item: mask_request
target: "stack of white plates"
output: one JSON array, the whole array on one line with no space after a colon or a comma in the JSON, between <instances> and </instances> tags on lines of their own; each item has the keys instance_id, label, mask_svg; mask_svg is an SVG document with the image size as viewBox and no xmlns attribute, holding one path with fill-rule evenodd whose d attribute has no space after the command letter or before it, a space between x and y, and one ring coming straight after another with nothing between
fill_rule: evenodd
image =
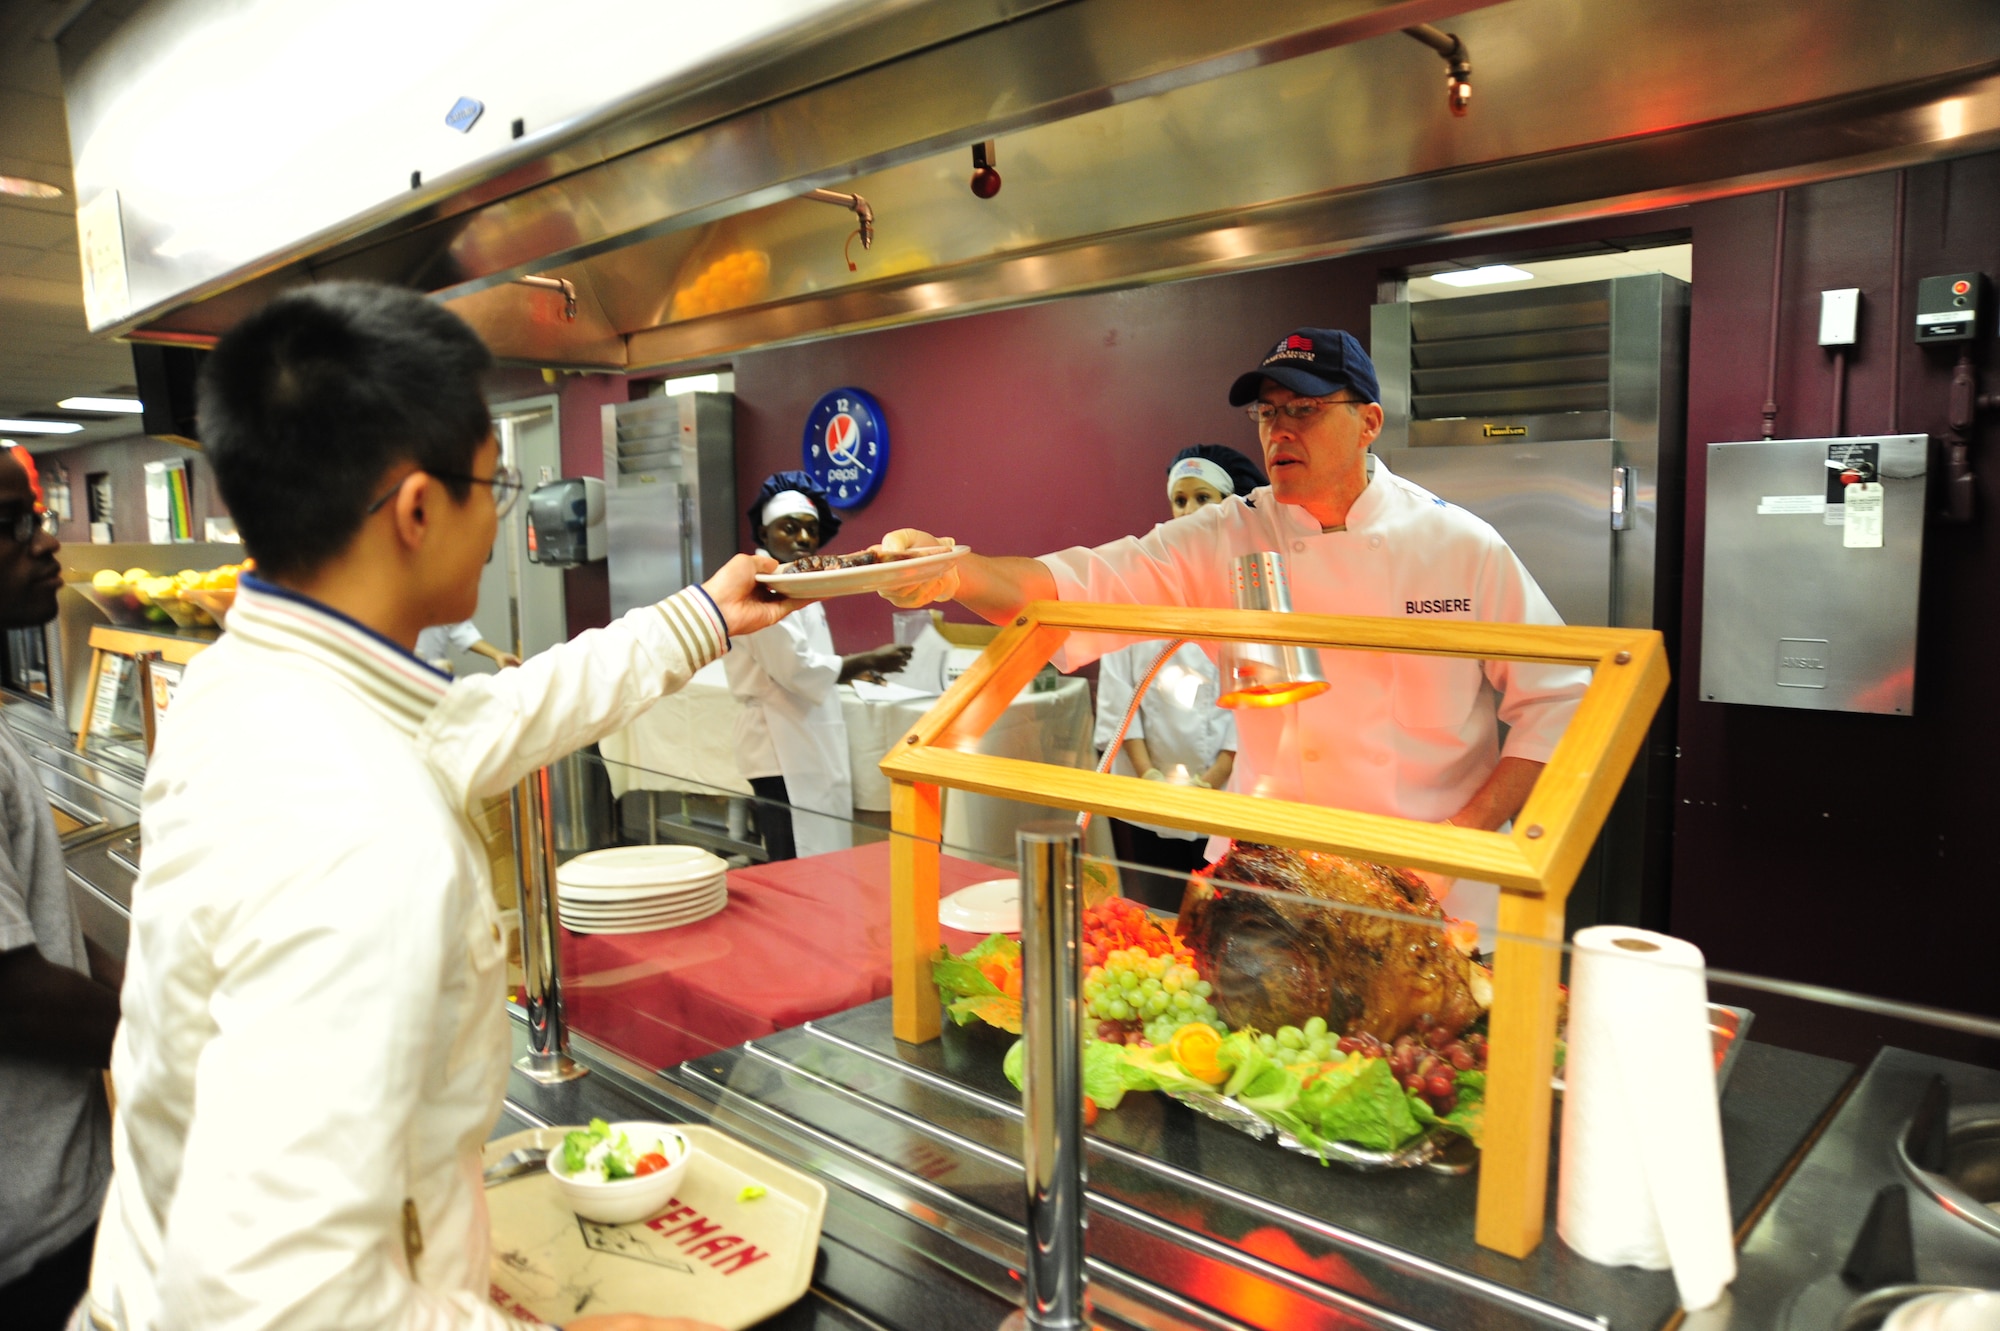
<instances>
[{"instance_id":1,"label":"stack of white plates","mask_svg":"<svg viewBox=\"0 0 2000 1331\"><path fill-rule=\"evenodd\" d=\"M629 934L665 929L701 920L721 910L727 901L725 862L707 851L687 846L661 845L621 847L585 853L560 866L557 872L557 900L562 926L579 934Z\"/></svg>"}]
</instances>

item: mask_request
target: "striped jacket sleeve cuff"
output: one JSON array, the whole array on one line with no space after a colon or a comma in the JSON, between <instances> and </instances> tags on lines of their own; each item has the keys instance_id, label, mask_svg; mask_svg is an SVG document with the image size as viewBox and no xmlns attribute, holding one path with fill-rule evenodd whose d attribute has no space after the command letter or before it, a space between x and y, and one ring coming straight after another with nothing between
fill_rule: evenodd
<instances>
[{"instance_id":1,"label":"striped jacket sleeve cuff","mask_svg":"<svg viewBox=\"0 0 2000 1331\"><path fill-rule=\"evenodd\" d=\"M725 654L730 646L726 623L718 607L704 589L696 586L684 589L656 605L678 644L688 659L690 671L698 670Z\"/></svg>"}]
</instances>

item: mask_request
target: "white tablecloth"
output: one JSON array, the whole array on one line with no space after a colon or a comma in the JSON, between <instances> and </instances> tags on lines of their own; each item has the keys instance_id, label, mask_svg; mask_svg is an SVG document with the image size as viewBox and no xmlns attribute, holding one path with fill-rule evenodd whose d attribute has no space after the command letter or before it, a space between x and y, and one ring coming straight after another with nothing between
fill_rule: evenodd
<instances>
[{"instance_id":1,"label":"white tablecloth","mask_svg":"<svg viewBox=\"0 0 2000 1331\"><path fill-rule=\"evenodd\" d=\"M1096 756L1091 744L1094 716L1088 683L1080 678L1064 678L1050 691L1023 690L981 739L978 753L1074 767L1092 767ZM843 690L843 713L847 722L856 809L888 810L891 785L878 766L882 757L937 701L931 696L890 697L864 686L861 693L876 695L877 701L866 700L849 689ZM1011 860L1016 853L1015 831L1025 823L1061 816L1045 807L952 790L946 793L943 836L946 847Z\"/></svg>"},{"instance_id":2,"label":"white tablecloth","mask_svg":"<svg viewBox=\"0 0 2000 1331\"><path fill-rule=\"evenodd\" d=\"M734 759L734 724L741 704L728 692L720 661L701 670L684 689L661 700L626 729L600 742L615 796L635 789L750 795ZM978 752L1072 767L1093 767L1096 756L1091 744L1094 716L1088 683L1080 678L1064 678L1050 691L1023 690L983 737ZM841 685L856 811L887 812L891 785L878 766L883 755L936 703L936 696L900 686ZM1044 807L961 792L946 792L944 838L948 847L1012 860L1015 830L1023 824L1061 815Z\"/></svg>"},{"instance_id":3,"label":"white tablecloth","mask_svg":"<svg viewBox=\"0 0 2000 1331\"><path fill-rule=\"evenodd\" d=\"M750 795L750 786L739 772L734 752L734 725L742 704L730 694L720 659L701 669L683 689L662 699L625 729L599 742L615 797L632 790L657 790Z\"/></svg>"}]
</instances>

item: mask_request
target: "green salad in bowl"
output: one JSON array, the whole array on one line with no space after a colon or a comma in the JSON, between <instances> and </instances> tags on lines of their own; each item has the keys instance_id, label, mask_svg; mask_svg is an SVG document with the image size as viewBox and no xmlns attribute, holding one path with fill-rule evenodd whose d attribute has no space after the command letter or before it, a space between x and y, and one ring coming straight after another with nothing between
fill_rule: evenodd
<instances>
[{"instance_id":1,"label":"green salad in bowl","mask_svg":"<svg viewBox=\"0 0 2000 1331\"><path fill-rule=\"evenodd\" d=\"M615 1128L604 1119L592 1119L586 1128L567 1132L562 1147L563 1171L576 1181L602 1183L645 1176L669 1168L684 1151L684 1143L676 1133L658 1140L637 1142L622 1126Z\"/></svg>"}]
</instances>

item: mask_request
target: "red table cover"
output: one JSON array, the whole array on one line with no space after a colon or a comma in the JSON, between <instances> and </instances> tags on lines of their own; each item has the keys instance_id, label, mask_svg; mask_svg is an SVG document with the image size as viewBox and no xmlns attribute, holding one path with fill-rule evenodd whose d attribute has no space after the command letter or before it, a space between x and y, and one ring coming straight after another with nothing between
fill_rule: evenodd
<instances>
[{"instance_id":1,"label":"red table cover","mask_svg":"<svg viewBox=\"0 0 2000 1331\"><path fill-rule=\"evenodd\" d=\"M727 907L704 921L662 931L627 935L561 935L565 1006L573 1030L649 1066L664 1067L863 1004L890 994L890 845L881 843L729 872ZM941 894L1000 876L1006 871L947 855L941 857ZM946 929L944 943L959 952L979 939Z\"/></svg>"}]
</instances>

